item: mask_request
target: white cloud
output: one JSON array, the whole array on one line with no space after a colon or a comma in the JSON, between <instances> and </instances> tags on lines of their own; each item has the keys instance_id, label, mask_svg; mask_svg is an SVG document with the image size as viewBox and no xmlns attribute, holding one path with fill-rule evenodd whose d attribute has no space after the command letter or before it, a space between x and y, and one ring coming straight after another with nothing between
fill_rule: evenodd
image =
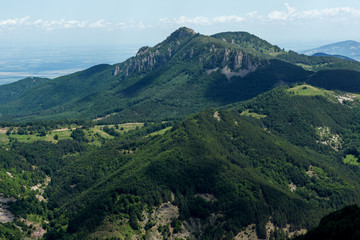
<instances>
[{"instance_id":1,"label":"white cloud","mask_svg":"<svg viewBox=\"0 0 360 240\"><path fill-rule=\"evenodd\" d=\"M224 24L234 24L242 22L250 21L254 22L261 22L282 21L284 22L300 20L321 20L325 21L332 20L340 21L349 20L360 20L360 9L358 9L347 7L332 8L318 9L302 10L298 10L290 5L288 2L284 4L285 9L281 10L275 10L263 15L259 14L255 11L248 12L241 16L232 15L228 16L220 16L211 18L207 17L201 16L190 17L182 16L175 18L163 18L159 19L159 23L166 26L181 25L196 25L201 26L201 25Z\"/></svg>"},{"instance_id":2,"label":"white cloud","mask_svg":"<svg viewBox=\"0 0 360 240\"><path fill-rule=\"evenodd\" d=\"M283 9L278 9L264 14L260 14L255 11L251 11L242 15L217 16L213 17L201 16L187 17L189 16L181 16L173 18L164 17L155 22L151 23L131 20L119 22L111 22L104 19L95 20L95 21L72 19L32 19L28 16L22 18L0 19L0 32L9 31L16 29L39 29L51 31L59 29L87 29L122 30L139 30L153 27L155 25L162 27L177 26L206 26L226 24L228 26L249 22L253 23L274 22L279 22L310 21L318 20L325 23L331 21L343 22L350 21L356 21L360 22L360 9L348 7L331 8L317 9L299 10L293 7L289 3L285 3Z\"/></svg>"},{"instance_id":3,"label":"white cloud","mask_svg":"<svg viewBox=\"0 0 360 240\"><path fill-rule=\"evenodd\" d=\"M244 18L239 16L223 16L219 17L215 17L213 20L213 22L218 23L235 22L240 22L244 21Z\"/></svg>"},{"instance_id":4,"label":"white cloud","mask_svg":"<svg viewBox=\"0 0 360 240\"><path fill-rule=\"evenodd\" d=\"M193 18L185 17L186 16L182 16L178 18L174 18L169 22L173 22L180 25L192 24L201 25L209 25L210 23L210 19L202 16L198 16Z\"/></svg>"},{"instance_id":5,"label":"white cloud","mask_svg":"<svg viewBox=\"0 0 360 240\"><path fill-rule=\"evenodd\" d=\"M259 17L266 20L290 21L297 20L311 20L318 19L320 20L333 19L336 17L340 17L343 19L356 19L360 18L360 9L358 9L347 7L332 8L320 9L314 9L301 11L294 8L289 5L291 4L285 3L286 11L275 11L271 12L265 17Z\"/></svg>"},{"instance_id":6,"label":"white cloud","mask_svg":"<svg viewBox=\"0 0 360 240\"><path fill-rule=\"evenodd\" d=\"M181 16L177 18L170 18L172 19L166 18L160 18L159 22L164 25L189 25L187 24L196 25L209 25L216 24L220 23L221 24L233 22L233 23L240 22L245 20L243 17L239 16L231 15L233 16L222 16L211 18L200 16L190 18L190 17Z\"/></svg>"},{"instance_id":7,"label":"white cloud","mask_svg":"<svg viewBox=\"0 0 360 240\"><path fill-rule=\"evenodd\" d=\"M112 23L106 21L106 20L103 19L96 22L92 23L91 24L90 22L89 27L94 28L111 28Z\"/></svg>"},{"instance_id":8,"label":"white cloud","mask_svg":"<svg viewBox=\"0 0 360 240\"><path fill-rule=\"evenodd\" d=\"M41 19L39 19L33 22L34 25L38 25L43 23L43 20Z\"/></svg>"},{"instance_id":9,"label":"white cloud","mask_svg":"<svg viewBox=\"0 0 360 240\"><path fill-rule=\"evenodd\" d=\"M27 15L26 17L22 18L16 18L12 19L0 20L0 27L5 27L10 26L10 27L18 25L21 25L25 23L29 18Z\"/></svg>"},{"instance_id":10,"label":"white cloud","mask_svg":"<svg viewBox=\"0 0 360 240\"><path fill-rule=\"evenodd\" d=\"M0 20L0 31L7 29L13 29L17 27L23 27L33 29L39 28L40 29L44 29L50 31L58 29L75 29L90 28L94 28L101 29L101 28L110 30L114 27L119 27L120 25L109 22L103 19L93 22L85 20L78 20L74 19L68 20L64 19L54 20L49 20L39 19L30 21L30 17L23 17L25 18L20 18L8 19ZM121 27L124 28L127 24L125 23L121 23ZM143 27L146 25L142 24L141 26ZM131 24L133 26L135 25Z\"/></svg>"},{"instance_id":11,"label":"white cloud","mask_svg":"<svg viewBox=\"0 0 360 240\"><path fill-rule=\"evenodd\" d=\"M47 30L62 29L68 29L83 28L88 27L88 23L87 21L71 20L59 19L61 20L51 20L53 21L43 20L39 19L32 24L31 25L36 27L40 27Z\"/></svg>"},{"instance_id":12,"label":"white cloud","mask_svg":"<svg viewBox=\"0 0 360 240\"><path fill-rule=\"evenodd\" d=\"M141 29L150 28L153 26L150 24L146 24L142 22L138 22L133 20L126 22L121 22L115 23L107 21L103 19L92 22L85 20L78 20L74 19L68 20L64 19L54 20L48 20L42 19L30 20L30 17L25 17L23 18L19 18L0 20L0 32L4 30L10 30L21 27L31 29L43 29L49 31L60 29L82 29L86 28L91 29L107 29L105 30L128 29L138 30Z\"/></svg>"}]
</instances>

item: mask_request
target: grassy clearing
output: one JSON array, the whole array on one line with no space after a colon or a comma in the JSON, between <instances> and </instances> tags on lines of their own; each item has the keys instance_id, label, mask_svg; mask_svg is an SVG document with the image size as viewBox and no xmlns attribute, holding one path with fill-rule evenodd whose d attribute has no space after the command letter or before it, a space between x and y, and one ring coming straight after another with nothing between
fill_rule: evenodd
<instances>
[{"instance_id":1,"label":"grassy clearing","mask_svg":"<svg viewBox=\"0 0 360 240\"><path fill-rule=\"evenodd\" d=\"M9 137L4 133L0 133L0 145L5 145L9 143Z\"/></svg>"},{"instance_id":2,"label":"grassy clearing","mask_svg":"<svg viewBox=\"0 0 360 240\"><path fill-rule=\"evenodd\" d=\"M53 130L51 133L52 137L55 137L55 135L58 135L58 140L72 139L71 138L71 130L69 129L61 129L63 130L58 131L60 130Z\"/></svg>"},{"instance_id":3,"label":"grassy clearing","mask_svg":"<svg viewBox=\"0 0 360 240\"><path fill-rule=\"evenodd\" d=\"M47 141L55 143L60 140L71 139L72 130L77 128L81 128L81 126L72 125L70 126L65 126L61 129L57 129L47 132L46 136L41 136L37 133L23 135L17 134L17 128L14 129L13 133L6 135L7 128L1 129L0 134L0 145L6 145L10 143L10 138L16 140L20 142L30 143L38 141ZM104 127L114 128L116 132L122 134L135 129L143 127L145 123L124 123L126 124L112 125L97 125L89 129L84 129L85 135L88 140L89 140L89 144L100 146L104 140L115 138L104 131L103 130Z\"/></svg>"},{"instance_id":4,"label":"grassy clearing","mask_svg":"<svg viewBox=\"0 0 360 240\"><path fill-rule=\"evenodd\" d=\"M45 136L39 136L34 134L24 135L15 134L11 134L10 137L14 139L16 139L20 142L26 142L31 143L37 141L48 141L55 142L54 138L55 134L49 134Z\"/></svg>"},{"instance_id":5,"label":"grassy clearing","mask_svg":"<svg viewBox=\"0 0 360 240\"><path fill-rule=\"evenodd\" d=\"M334 93L334 92L326 90L314 87L313 86L304 84L305 85L302 85L296 86L287 90L287 91L296 95L305 96L319 96L317 95L323 96L327 96Z\"/></svg>"},{"instance_id":6,"label":"grassy clearing","mask_svg":"<svg viewBox=\"0 0 360 240\"><path fill-rule=\"evenodd\" d=\"M315 65L309 65L300 63L296 63L297 66L301 67L305 70L310 71L320 71L318 70L328 65L330 64L328 63L321 64Z\"/></svg>"},{"instance_id":7,"label":"grassy clearing","mask_svg":"<svg viewBox=\"0 0 360 240\"><path fill-rule=\"evenodd\" d=\"M299 63L296 64L296 65L303 68L304 69L308 71L313 71L313 67L311 65L307 65Z\"/></svg>"},{"instance_id":8,"label":"grassy clearing","mask_svg":"<svg viewBox=\"0 0 360 240\"><path fill-rule=\"evenodd\" d=\"M253 117L259 119L266 118L267 116L268 115L264 115L252 112L249 112L249 109L248 109L244 111L239 115L246 116L248 116Z\"/></svg>"},{"instance_id":9,"label":"grassy clearing","mask_svg":"<svg viewBox=\"0 0 360 240\"><path fill-rule=\"evenodd\" d=\"M322 96L327 98L331 101L335 102L339 102L345 105L345 101L349 102L353 104L358 104L358 103L360 99L360 94L349 93L345 92L333 91L323 89L312 86L310 85L304 84L302 85L296 86L292 88L289 88L287 91L292 94L302 96Z\"/></svg>"},{"instance_id":10,"label":"grassy clearing","mask_svg":"<svg viewBox=\"0 0 360 240\"><path fill-rule=\"evenodd\" d=\"M360 166L360 163L358 162L358 158L351 154L350 154L346 155L346 156L343 161L344 161L345 164L353 165L358 166Z\"/></svg>"},{"instance_id":11,"label":"grassy clearing","mask_svg":"<svg viewBox=\"0 0 360 240\"><path fill-rule=\"evenodd\" d=\"M137 127L140 128L144 126L144 123L136 122L134 123L130 123L120 124L118 125L120 129L122 128L124 129L120 131L124 131L126 132L131 130L135 130ZM110 124L109 126L111 126Z\"/></svg>"},{"instance_id":12,"label":"grassy clearing","mask_svg":"<svg viewBox=\"0 0 360 240\"><path fill-rule=\"evenodd\" d=\"M167 131L171 129L172 127L171 126L166 128L165 128L161 130L151 133L148 135L146 136L150 137L148 136L162 135Z\"/></svg>"}]
</instances>

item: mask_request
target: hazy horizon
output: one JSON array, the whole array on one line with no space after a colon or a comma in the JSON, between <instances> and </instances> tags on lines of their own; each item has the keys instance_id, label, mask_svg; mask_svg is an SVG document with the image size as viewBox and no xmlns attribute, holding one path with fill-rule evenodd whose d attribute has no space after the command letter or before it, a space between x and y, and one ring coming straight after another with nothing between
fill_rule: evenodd
<instances>
[{"instance_id":1,"label":"hazy horizon","mask_svg":"<svg viewBox=\"0 0 360 240\"><path fill-rule=\"evenodd\" d=\"M114 64L123 61L136 54L136 50L137 46L126 45L122 46L64 46L58 45L48 46L13 46L0 46L0 85L11 83L28 77L35 77L54 78L76 72L100 64Z\"/></svg>"}]
</instances>

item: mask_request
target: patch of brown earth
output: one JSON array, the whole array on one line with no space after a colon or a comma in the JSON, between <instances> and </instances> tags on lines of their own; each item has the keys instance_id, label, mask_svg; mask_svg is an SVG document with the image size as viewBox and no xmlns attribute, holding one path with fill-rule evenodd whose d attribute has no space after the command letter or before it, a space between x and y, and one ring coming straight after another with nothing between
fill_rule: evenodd
<instances>
[{"instance_id":1,"label":"patch of brown earth","mask_svg":"<svg viewBox=\"0 0 360 240\"><path fill-rule=\"evenodd\" d=\"M8 206L6 204L10 202L14 202L17 200L13 198L6 198L1 192L0 194L0 221L1 223L12 222L14 219L15 218L13 214L8 210L7 211Z\"/></svg>"},{"instance_id":2,"label":"patch of brown earth","mask_svg":"<svg viewBox=\"0 0 360 240\"><path fill-rule=\"evenodd\" d=\"M221 119L218 112L216 111L213 116L217 121L220 121Z\"/></svg>"}]
</instances>

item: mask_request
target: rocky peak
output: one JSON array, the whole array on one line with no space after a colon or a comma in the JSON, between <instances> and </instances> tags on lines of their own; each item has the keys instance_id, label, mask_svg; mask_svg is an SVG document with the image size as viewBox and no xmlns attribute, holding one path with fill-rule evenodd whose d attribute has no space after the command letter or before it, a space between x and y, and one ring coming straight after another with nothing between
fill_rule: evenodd
<instances>
[{"instance_id":1,"label":"rocky peak","mask_svg":"<svg viewBox=\"0 0 360 240\"><path fill-rule=\"evenodd\" d=\"M144 46L140 48L137 53L136 56L140 56L145 54L150 48L151 47L145 46Z\"/></svg>"},{"instance_id":2,"label":"rocky peak","mask_svg":"<svg viewBox=\"0 0 360 240\"><path fill-rule=\"evenodd\" d=\"M191 37L196 35L195 31L192 29L184 27L180 27L180 28L171 34L170 37L173 38L181 39L185 37Z\"/></svg>"}]
</instances>

